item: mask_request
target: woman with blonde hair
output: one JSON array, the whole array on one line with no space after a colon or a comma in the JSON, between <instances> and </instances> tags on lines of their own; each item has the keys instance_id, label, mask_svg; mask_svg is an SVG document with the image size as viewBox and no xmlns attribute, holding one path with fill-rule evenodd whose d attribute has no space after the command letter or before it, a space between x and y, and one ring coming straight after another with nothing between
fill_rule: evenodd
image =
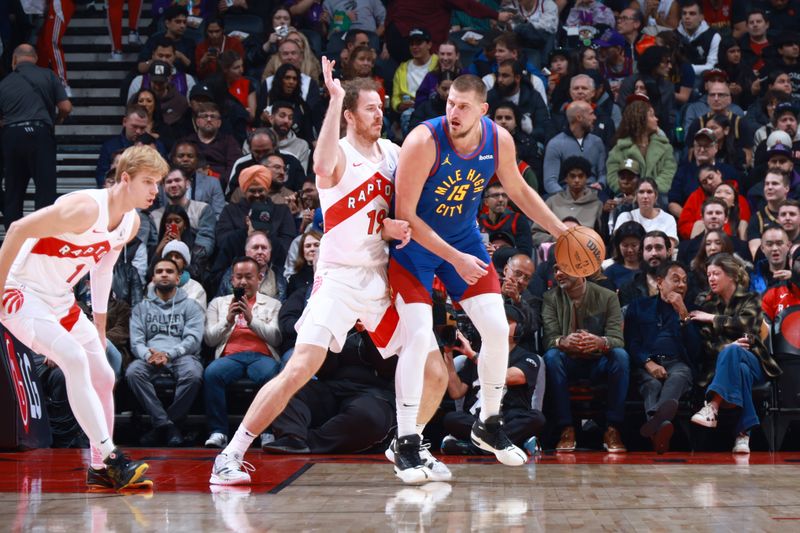
<instances>
[{"instance_id":1,"label":"woman with blonde hair","mask_svg":"<svg viewBox=\"0 0 800 533\"><path fill-rule=\"evenodd\" d=\"M677 166L669 139L659 130L659 121L653 108L643 95L633 95L624 109L619 127L616 132L614 146L609 152L606 171L608 183L612 190L618 191L618 173L626 159L633 159L639 163L641 178L649 177L654 179L660 191L669 191Z\"/></svg>"},{"instance_id":2,"label":"woman with blonde hair","mask_svg":"<svg viewBox=\"0 0 800 533\"><path fill-rule=\"evenodd\" d=\"M718 412L722 408L742 408L736 427L736 436L733 453L749 453L749 430L760 423L752 397L752 387L780 375L781 369L770 354L759 333L763 324L763 314L760 295L749 291L749 276L743 262L731 254L719 253L712 257L707 268L709 291L700 295L700 309L690 312L688 319L698 324L703 341L702 346L703 354L697 381L698 386L706 387L706 403L691 419L693 423L710 428L717 427Z\"/></svg>"}]
</instances>

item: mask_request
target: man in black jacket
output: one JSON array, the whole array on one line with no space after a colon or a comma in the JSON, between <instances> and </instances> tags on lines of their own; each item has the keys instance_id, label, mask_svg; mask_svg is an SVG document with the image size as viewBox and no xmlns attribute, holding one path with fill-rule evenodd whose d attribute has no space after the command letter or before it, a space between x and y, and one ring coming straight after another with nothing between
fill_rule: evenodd
<instances>
[{"instance_id":1,"label":"man in black jacket","mask_svg":"<svg viewBox=\"0 0 800 533\"><path fill-rule=\"evenodd\" d=\"M545 144L553 131L549 125L549 115L546 104L537 91L527 82L523 82L523 67L521 63L511 59L506 59L499 64L494 87L487 93L487 102L492 110L502 101L512 101L518 106L522 117L521 129L530 134L538 142Z\"/></svg>"}]
</instances>

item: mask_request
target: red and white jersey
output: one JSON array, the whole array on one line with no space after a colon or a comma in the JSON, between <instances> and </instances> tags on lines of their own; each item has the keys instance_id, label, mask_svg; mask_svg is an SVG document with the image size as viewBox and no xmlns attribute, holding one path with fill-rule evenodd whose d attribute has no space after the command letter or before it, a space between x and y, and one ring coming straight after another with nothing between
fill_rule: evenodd
<instances>
[{"instance_id":1,"label":"red and white jersey","mask_svg":"<svg viewBox=\"0 0 800 533\"><path fill-rule=\"evenodd\" d=\"M125 245L131 234L137 214L135 209L125 213L121 222L113 231L109 231L108 193L106 189L78 191L69 194L83 194L91 197L97 202L99 209L98 218L88 230L80 234L65 233L52 237L26 240L12 265L8 278L7 286L22 289L29 289L41 294L57 297L71 295L73 286L111 250Z\"/></svg>"},{"instance_id":2,"label":"red and white jersey","mask_svg":"<svg viewBox=\"0 0 800 533\"><path fill-rule=\"evenodd\" d=\"M388 261L388 245L381 237L382 220L388 215L394 192L394 177L400 148L389 140L379 139L378 144L384 158L378 163L372 162L357 151L346 139L342 138L338 141L346 157L346 165L342 178L334 188L318 189L320 202L323 213L325 232L320 244L318 266L353 266L366 267L385 266Z\"/></svg>"}]
</instances>

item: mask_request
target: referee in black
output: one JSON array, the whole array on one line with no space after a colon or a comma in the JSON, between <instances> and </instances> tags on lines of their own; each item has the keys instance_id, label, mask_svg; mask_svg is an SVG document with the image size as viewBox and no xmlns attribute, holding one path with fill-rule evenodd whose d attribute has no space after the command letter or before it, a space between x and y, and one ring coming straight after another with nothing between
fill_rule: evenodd
<instances>
[{"instance_id":1,"label":"referee in black","mask_svg":"<svg viewBox=\"0 0 800 533\"><path fill-rule=\"evenodd\" d=\"M72 110L72 106L61 83L52 71L36 65L37 55L34 47L23 43L15 49L12 59L12 71L0 83L0 120L2 124L2 147L4 159L4 192L3 211L5 228L9 228L10 224L23 216L23 202L29 180L33 177L35 185L35 208L39 209L52 204L56 197L56 146L54 124L63 122Z\"/></svg>"}]
</instances>

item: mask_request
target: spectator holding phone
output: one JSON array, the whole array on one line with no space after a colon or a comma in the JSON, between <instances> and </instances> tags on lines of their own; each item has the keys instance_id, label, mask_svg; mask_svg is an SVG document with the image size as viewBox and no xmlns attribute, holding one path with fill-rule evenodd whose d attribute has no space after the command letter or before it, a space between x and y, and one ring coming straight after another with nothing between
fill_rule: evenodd
<instances>
[{"instance_id":1,"label":"spectator holding phone","mask_svg":"<svg viewBox=\"0 0 800 533\"><path fill-rule=\"evenodd\" d=\"M176 240L184 242L191 251L194 245L194 237L192 233L189 217L186 211L182 206L170 204L165 207L160 222L156 248L151 248L148 252L148 256L154 258L159 259L162 257L164 249L168 243Z\"/></svg>"},{"instance_id":2,"label":"spectator holding phone","mask_svg":"<svg viewBox=\"0 0 800 533\"><path fill-rule=\"evenodd\" d=\"M204 376L205 385L204 390L206 413L210 434L205 447L224 448L228 441L228 420L225 393L226 386L246 376L256 383L259 387L278 374L281 364L276 347L281 345L281 335L278 325L280 302L258 291L262 276L258 262L251 257L240 257L233 260L231 280L234 294L218 297L212 300L206 313L205 343L215 348L215 360L206 368Z\"/></svg>"},{"instance_id":3,"label":"spectator holding phone","mask_svg":"<svg viewBox=\"0 0 800 533\"><path fill-rule=\"evenodd\" d=\"M234 36L226 36L224 29L224 23L222 18L216 17L212 17L206 22L205 39L198 44L195 50L195 61L197 68L197 78L204 79L219 71L218 59L221 54L229 50L237 52L241 58L246 57L244 47L240 39Z\"/></svg>"}]
</instances>

